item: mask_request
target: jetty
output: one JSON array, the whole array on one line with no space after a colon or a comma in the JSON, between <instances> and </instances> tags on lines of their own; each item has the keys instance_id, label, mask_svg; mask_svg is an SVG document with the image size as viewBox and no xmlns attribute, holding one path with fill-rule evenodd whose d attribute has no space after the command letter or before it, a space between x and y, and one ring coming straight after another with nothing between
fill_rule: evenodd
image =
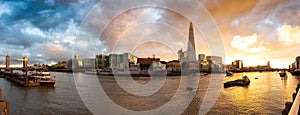
<instances>
[{"instance_id":1,"label":"jetty","mask_svg":"<svg viewBox=\"0 0 300 115\"><path fill-rule=\"evenodd\" d=\"M31 74L29 74L28 64L28 60L27 56L22 57L24 58L18 59L13 59L11 60L10 56L7 55L6 58L6 64L5 68L0 68L0 78L4 78L11 82L21 86L28 87L33 87L43 85L40 82L40 78L38 78L32 74L32 72L30 72ZM11 68L10 65L10 61L22 61L23 63L23 67L22 67L16 68L18 67Z\"/></svg>"}]
</instances>

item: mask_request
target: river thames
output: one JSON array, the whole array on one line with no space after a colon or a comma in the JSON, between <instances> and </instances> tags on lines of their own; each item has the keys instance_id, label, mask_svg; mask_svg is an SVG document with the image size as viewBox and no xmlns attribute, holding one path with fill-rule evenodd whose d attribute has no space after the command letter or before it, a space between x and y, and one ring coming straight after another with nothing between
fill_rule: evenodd
<instances>
[{"instance_id":1,"label":"river thames","mask_svg":"<svg viewBox=\"0 0 300 115\"><path fill-rule=\"evenodd\" d=\"M236 73L231 77L224 77L226 74L218 74L213 77L221 77L222 82L240 79L243 75L247 75L251 81L250 85L246 87L233 87L225 88L221 87L219 96L213 106L207 114L215 115L216 114L280 114L284 108L287 101L292 101L292 96L299 81L299 77L295 77L288 73L288 77L286 80L282 80L279 76L278 72L253 72L251 73ZM31 87L29 88L21 87L11 83L5 79L1 78L0 81L0 86L3 92L3 99L7 100L10 104L10 114L15 115L48 114L80 114L85 115L93 113L86 107L79 94L74 79L78 82L86 82L86 80L81 81L77 78L92 79L94 75L88 75L81 73L71 74L73 73L67 73L51 72L51 76L55 76L56 81L55 88L45 87ZM178 87L181 79L179 76L167 77L163 86L158 92L151 96L144 97L136 96L126 92L120 88L112 77L104 76L98 76L99 82L110 99L118 105L130 110L137 111L145 111L155 109L165 104L174 96L176 91L178 91ZM183 113L184 114L194 114L198 113L201 103L202 102L212 77L211 75L199 76L199 86L194 90L196 93L191 103ZM151 79L146 77L133 78L137 83L146 84ZM182 89L182 93L188 93L189 91ZM130 78L122 77L124 81L128 80ZM174 105L174 110L170 110L170 113L175 110L177 105ZM98 107L100 108L106 105L103 105Z\"/></svg>"}]
</instances>

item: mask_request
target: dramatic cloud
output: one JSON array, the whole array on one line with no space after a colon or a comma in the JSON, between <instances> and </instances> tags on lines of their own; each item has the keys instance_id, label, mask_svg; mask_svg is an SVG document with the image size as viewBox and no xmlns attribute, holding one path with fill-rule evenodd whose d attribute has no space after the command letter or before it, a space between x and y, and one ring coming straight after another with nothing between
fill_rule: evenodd
<instances>
[{"instance_id":1,"label":"dramatic cloud","mask_svg":"<svg viewBox=\"0 0 300 115\"><path fill-rule=\"evenodd\" d=\"M25 55L29 56L29 63L48 63L61 61L69 59L71 56L72 49L77 29L78 29L82 19L86 13L98 0L89 0L83 1L79 0L65 1L52 0L40 1L0 1L0 43L1 47L0 49L1 61L4 61L5 55L9 55L13 58L19 58Z\"/></svg>"},{"instance_id":2,"label":"dramatic cloud","mask_svg":"<svg viewBox=\"0 0 300 115\"><path fill-rule=\"evenodd\" d=\"M144 51L149 51L148 55L152 56L151 48L154 47L160 48L166 52L158 52L157 54L171 53L173 57L161 56L166 58L173 59L177 57L172 53L181 48L186 49L188 26L189 21L175 12L170 11L166 9L154 7L142 7L126 11L116 17L110 22L110 17L103 17L105 13L111 13L116 12L114 8L120 6L102 6L96 4L101 0L45 0L15 1L7 0L5 1L0 1L0 63L4 60L5 55L10 55L17 58L27 55L31 63L51 63L59 61L65 61L72 57L72 53L74 44L79 45L76 50L79 54L80 58L90 57L94 57L94 53L110 53L115 47L115 51L122 52L132 52L134 48L138 48L137 53ZM300 0L274 0L270 1L266 0L199 0L208 10L211 14L219 28L223 36L224 45L226 50L226 56L230 60L229 63L238 57L242 57L260 62L264 62L270 58L271 65L281 64L280 59L284 60L288 66L298 54L300 47L299 43L300 21ZM200 29L195 32L197 52L205 52L209 51L207 42L203 37ZM92 19L85 19L91 8L98 8L97 12ZM75 41L78 28L82 29L80 39ZM107 26L101 36L98 26ZM84 20L89 20L88 25L92 25L88 28L80 28L85 25ZM162 41L166 44L157 44L157 41ZM289 52L289 55L283 55L283 52ZM162 0L161 4L166 4ZM198 16L202 15L194 13ZM98 40L97 44L94 40ZM209 46L211 48L215 46Z\"/></svg>"},{"instance_id":3,"label":"dramatic cloud","mask_svg":"<svg viewBox=\"0 0 300 115\"><path fill-rule=\"evenodd\" d=\"M282 27L278 29L279 39L281 41L286 45L292 45L298 43L300 43L300 28L299 26L293 27L289 25L286 25L282 26Z\"/></svg>"}]
</instances>

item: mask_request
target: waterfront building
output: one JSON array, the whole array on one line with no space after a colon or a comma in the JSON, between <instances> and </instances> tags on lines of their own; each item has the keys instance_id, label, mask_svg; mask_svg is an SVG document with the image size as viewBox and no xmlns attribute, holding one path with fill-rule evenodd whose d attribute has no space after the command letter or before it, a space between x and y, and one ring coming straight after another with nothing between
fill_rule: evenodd
<instances>
[{"instance_id":1,"label":"waterfront building","mask_svg":"<svg viewBox=\"0 0 300 115\"><path fill-rule=\"evenodd\" d=\"M185 68L190 70L193 69L198 69L199 67L199 65L196 58L196 50L195 46L194 33L193 24L194 23L190 22L189 33L188 45L187 52L187 60L188 68Z\"/></svg>"},{"instance_id":2,"label":"waterfront building","mask_svg":"<svg viewBox=\"0 0 300 115\"><path fill-rule=\"evenodd\" d=\"M243 61L241 60L234 60L236 61L232 62L232 69L235 70L242 70L243 68Z\"/></svg>"},{"instance_id":3,"label":"waterfront building","mask_svg":"<svg viewBox=\"0 0 300 115\"><path fill-rule=\"evenodd\" d=\"M209 65L209 69L211 70L218 71L224 68L222 60L222 57L218 56L206 56L206 59Z\"/></svg>"},{"instance_id":4,"label":"waterfront building","mask_svg":"<svg viewBox=\"0 0 300 115\"><path fill-rule=\"evenodd\" d=\"M269 60L267 63L268 70L269 69L271 69L270 62Z\"/></svg>"},{"instance_id":5,"label":"waterfront building","mask_svg":"<svg viewBox=\"0 0 300 115\"><path fill-rule=\"evenodd\" d=\"M110 68L118 69L119 70L128 71L130 67L131 64L137 64L137 61L138 57L132 54L128 53L123 53L125 54L110 54L109 57Z\"/></svg>"},{"instance_id":6,"label":"waterfront building","mask_svg":"<svg viewBox=\"0 0 300 115\"><path fill-rule=\"evenodd\" d=\"M142 70L148 70L149 68L153 63L154 62L160 62L160 58L154 58L156 57L151 58L149 57L147 58L139 58L137 59L137 63L139 63Z\"/></svg>"},{"instance_id":7,"label":"waterfront building","mask_svg":"<svg viewBox=\"0 0 300 115\"><path fill-rule=\"evenodd\" d=\"M300 56L297 56L295 60L296 69L300 69Z\"/></svg>"},{"instance_id":8,"label":"waterfront building","mask_svg":"<svg viewBox=\"0 0 300 115\"><path fill-rule=\"evenodd\" d=\"M77 69L81 67L82 65L82 61L79 60L79 56L76 54L72 60L72 58L68 60L67 68L68 66L68 68L74 70L72 69Z\"/></svg>"},{"instance_id":9,"label":"waterfront building","mask_svg":"<svg viewBox=\"0 0 300 115\"><path fill-rule=\"evenodd\" d=\"M187 51L183 51L182 49L180 50L178 50L178 60L181 62L187 62Z\"/></svg>"},{"instance_id":10,"label":"waterfront building","mask_svg":"<svg viewBox=\"0 0 300 115\"><path fill-rule=\"evenodd\" d=\"M196 52L194 36L194 31L192 22L190 22L188 38L188 44L187 42L188 48L187 46L187 51L183 51L182 49L178 51L178 60L179 60L181 64L182 70L194 70L199 68L199 63L197 61L196 56Z\"/></svg>"},{"instance_id":11,"label":"waterfront building","mask_svg":"<svg viewBox=\"0 0 300 115\"><path fill-rule=\"evenodd\" d=\"M200 71L206 71L207 72L211 70L211 66L209 62L206 60L201 61L199 63L200 67Z\"/></svg>"},{"instance_id":12,"label":"waterfront building","mask_svg":"<svg viewBox=\"0 0 300 115\"><path fill-rule=\"evenodd\" d=\"M218 56L207 56L206 59L208 62L211 62L215 64L223 64L222 61L222 57Z\"/></svg>"},{"instance_id":13,"label":"waterfront building","mask_svg":"<svg viewBox=\"0 0 300 115\"><path fill-rule=\"evenodd\" d=\"M295 62L293 62L290 66L289 64L289 69L293 70L298 69L300 69L300 56L298 56L295 58Z\"/></svg>"},{"instance_id":14,"label":"waterfront building","mask_svg":"<svg viewBox=\"0 0 300 115\"><path fill-rule=\"evenodd\" d=\"M167 62L166 67L167 70L170 71L181 71L181 64L179 60L174 60Z\"/></svg>"},{"instance_id":15,"label":"waterfront building","mask_svg":"<svg viewBox=\"0 0 300 115\"><path fill-rule=\"evenodd\" d=\"M187 57L187 61L190 62L196 62L196 51L195 44L194 35L194 31L192 22L190 22L189 35L188 43L187 54L188 52Z\"/></svg>"},{"instance_id":16,"label":"waterfront building","mask_svg":"<svg viewBox=\"0 0 300 115\"><path fill-rule=\"evenodd\" d=\"M200 61L200 62L205 60L205 54L199 54L198 57L198 61Z\"/></svg>"},{"instance_id":17,"label":"waterfront building","mask_svg":"<svg viewBox=\"0 0 300 115\"><path fill-rule=\"evenodd\" d=\"M96 69L102 69L109 68L110 67L109 62L109 56L104 54L99 54L97 55L96 56L95 61L95 65Z\"/></svg>"},{"instance_id":18,"label":"waterfront building","mask_svg":"<svg viewBox=\"0 0 300 115\"><path fill-rule=\"evenodd\" d=\"M166 70L166 64L164 64L158 61L158 62L155 61L151 64L150 69L153 70Z\"/></svg>"},{"instance_id":19,"label":"waterfront building","mask_svg":"<svg viewBox=\"0 0 300 115\"><path fill-rule=\"evenodd\" d=\"M83 68L88 69L95 69L95 59L93 58L85 58L87 59L83 59L82 62Z\"/></svg>"}]
</instances>

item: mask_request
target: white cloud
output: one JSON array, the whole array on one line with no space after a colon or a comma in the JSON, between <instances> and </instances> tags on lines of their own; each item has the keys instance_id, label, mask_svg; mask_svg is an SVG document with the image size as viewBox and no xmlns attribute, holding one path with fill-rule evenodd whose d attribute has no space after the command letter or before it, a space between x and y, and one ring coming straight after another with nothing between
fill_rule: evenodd
<instances>
[{"instance_id":1,"label":"white cloud","mask_svg":"<svg viewBox=\"0 0 300 115\"><path fill-rule=\"evenodd\" d=\"M46 37L46 36L43 31L38 28L34 27L27 27L24 29L22 29L22 32L30 35L34 35L42 37Z\"/></svg>"},{"instance_id":2,"label":"white cloud","mask_svg":"<svg viewBox=\"0 0 300 115\"><path fill-rule=\"evenodd\" d=\"M257 34L253 34L249 36L245 36L243 37L239 35L235 35L233 38L233 41L231 42L231 46L242 50L245 50L249 48L249 46L257 41Z\"/></svg>"},{"instance_id":3,"label":"white cloud","mask_svg":"<svg viewBox=\"0 0 300 115\"><path fill-rule=\"evenodd\" d=\"M244 36L236 35L233 37L233 41L231 42L231 46L235 48L253 53L258 53L263 51L267 51L268 50L265 46L261 45L263 44L263 42L259 43L261 44L257 46L252 46L255 45L257 42L257 37L258 37L256 33L253 34L249 36Z\"/></svg>"},{"instance_id":4,"label":"white cloud","mask_svg":"<svg viewBox=\"0 0 300 115\"><path fill-rule=\"evenodd\" d=\"M289 25L285 25L283 26L277 30L278 32L278 37L279 37L278 39L284 43L282 44L288 45L292 45L296 43L300 43L300 28L299 26L293 27L292 27Z\"/></svg>"},{"instance_id":5,"label":"white cloud","mask_svg":"<svg viewBox=\"0 0 300 115\"><path fill-rule=\"evenodd\" d=\"M6 14L11 14L11 9L5 4L0 4L0 16L3 14L8 13Z\"/></svg>"}]
</instances>

